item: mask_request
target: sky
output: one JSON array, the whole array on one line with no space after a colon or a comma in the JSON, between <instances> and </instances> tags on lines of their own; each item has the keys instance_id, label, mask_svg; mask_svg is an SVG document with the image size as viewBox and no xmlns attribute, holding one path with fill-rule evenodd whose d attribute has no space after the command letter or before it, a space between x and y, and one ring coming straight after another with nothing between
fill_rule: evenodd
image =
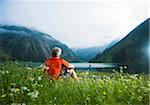
<instances>
[{"instance_id":1,"label":"sky","mask_svg":"<svg viewBox=\"0 0 150 105\"><path fill-rule=\"evenodd\" d=\"M47 33L56 39L67 45L72 48L83 48L97 46L102 46L110 43L111 41L122 38L125 36L137 26L149 17L148 10L149 5L148 0L92 0L64 0L37 0L0 0L0 24L16 25L20 26L24 26L36 29L43 32Z\"/></svg>"}]
</instances>

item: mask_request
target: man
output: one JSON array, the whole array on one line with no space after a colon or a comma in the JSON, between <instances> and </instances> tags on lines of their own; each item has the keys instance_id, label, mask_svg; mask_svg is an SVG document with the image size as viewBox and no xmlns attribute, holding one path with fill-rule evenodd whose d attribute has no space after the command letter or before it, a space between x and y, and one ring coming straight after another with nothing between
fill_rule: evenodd
<instances>
[{"instance_id":1,"label":"man","mask_svg":"<svg viewBox=\"0 0 150 105\"><path fill-rule=\"evenodd\" d=\"M60 57L62 52L61 48L57 47L54 47L52 50L52 58L47 59L45 63L45 70L43 71L47 72L48 75L54 80L58 79L62 79L67 72L68 71L71 77L75 79L76 80L78 80L78 78L74 70L74 66L73 65L69 63L65 60Z\"/></svg>"}]
</instances>

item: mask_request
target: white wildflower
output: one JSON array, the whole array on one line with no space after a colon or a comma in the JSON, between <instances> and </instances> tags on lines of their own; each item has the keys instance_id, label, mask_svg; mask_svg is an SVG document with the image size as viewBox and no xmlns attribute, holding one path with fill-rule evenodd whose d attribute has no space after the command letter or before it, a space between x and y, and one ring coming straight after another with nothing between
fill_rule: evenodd
<instances>
[{"instance_id":1,"label":"white wildflower","mask_svg":"<svg viewBox=\"0 0 150 105\"><path fill-rule=\"evenodd\" d=\"M124 69L122 68L124 67L120 66L120 70Z\"/></svg>"},{"instance_id":2,"label":"white wildflower","mask_svg":"<svg viewBox=\"0 0 150 105\"><path fill-rule=\"evenodd\" d=\"M127 69L127 66L124 66L124 69Z\"/></svg>"},{"instance_id":3,"label":"white wildflower","mask_svg":"<svg viewBox=\"0 0 150 105\"><path fill-rule=\"evenodd\" d=\"M137 77L133 75L130 75L130 78L135 79L137 79Z\"/></svg>"},{"instance_id":4,"label":"white wildflower","mask_svg":"<svg viewBox=\"0 0 150 105\"><path fill-rule=\"evenodd\" d=\"M4 72L8 74L9 72L10 71L6 71Z\"/></svg>"},{"instance_id":5,"label":"white wildflower","mask_svg":"<svg viewBox=\"0 0 150 105\"><path fill-rule=\"evenodd\" d=\"M38 98L39 92L38 90L34 90L34 91L27 94L28 95L32 97L33 98Z\"/></svg>"},{"instance_id":6,"label":"white wildflower","mask_svg":"<svg viewBox=\"0 0 150 105\"><path fill-rule=\"evenodd\" d=\"M10 89L12 93L13 91L15 94L15 91L16 93L15 88L12 88Z\"/></svg>"},{"instance_id":7,"label":"white wildflower","mask_svg":"<svg viewBox=\"0 0 150 105\"><path fill-rule=\"evenodd\" d=\"M0 72L3 74L5 74L5 72L3 71Z\"/></svg>"},{"instance_id":8,"label":"white wildflower","mask_svg":"<svg viewBox=\"0 0 150 105\"><path fill-rule=\"evenodd\" d=\"M35 79L31 77L29 80L33 82L34 80Z\"/></svg>"},{"instance_id":9,"label":"white wildflower","mask_svg":"<svg viewBox=\"0 0 150 105\"><path fill-rule=\"evenodd\" d=\"M43 87L43 85L40 86Z\"/></svg>"},{"instance_id":10,"label":"white wildflower","mask_svg":"<svg viewBox=\"0 0 150 105\"><path fill-rule=\"evenodd\" d=\"M96 78L96 76L94 75L92 75L92 78Z\"/></svg>"},{"instance_id":11,"label":"white wildflower","mask_svg":"<svg viewBox=\"0 0 150 105\"><path fill-rule=\"evenodd\" d=\"M42 76L39 76L38 79L40 82L42 80Z\"/></svg>"},{"instance_id":12,"label":"white wildflower","mask_svg":"<svg viewBox=\"0 0 150 105\"><path fill-rule=\"evenodd\" d=\"M139 74L134 74L135 77L139 76L137 75Z\"/></svg>"},{"instance_id":13,"label":"white wildflower","mask_svg":"<svg viewBox=\"0 0 150 105\"><path fill-rule=\"evenodd\" d=\"M32 68L30 67L26 67L27 70L32 70Z\"/></svg>"},{"instance_id":14,"label":"white wildflower","mask_svg":"<svg viewBox=\"0 0 150 105\"><path fill-rule=\"evenodd\" d=\"M21 89L25 91L29 89L28 88L24 86L25 87L21 87Z\"/></svg>"},{"instance_id":15,"label":"white wildflower","mask_svg":"<svg viewBox=\"0 0 150 105\"><path fill-rule=\"evenodd\" d=\"M10 90L12 91L10 92L17 93L21 90L18 88L11 88Z\"/></svg>"}]
</instances>

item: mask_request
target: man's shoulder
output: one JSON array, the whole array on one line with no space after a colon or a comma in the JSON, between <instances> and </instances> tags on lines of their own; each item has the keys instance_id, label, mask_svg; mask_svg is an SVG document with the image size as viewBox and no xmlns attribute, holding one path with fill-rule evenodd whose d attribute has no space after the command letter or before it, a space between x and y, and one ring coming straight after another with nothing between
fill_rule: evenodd
<instances>
[{"instance_id":1,"label":"man's shoulder","mask_svg":"<svg viewBox=\"0 0 150 105\"><path fill-rule=\"evenodd\" d=\"M59 61L57 60L63 61L65 59L61 58L52 58L54 57L46 59L46 61Z\"/></svg>"},{"instance_id":2,"label":"man's shoulder","mask_svg":"<svg viewBox=\"0 0 150 105\"><path fill-rule=\"evenodd\" d=\"M51 58L48 58L44 61L48 61L52 59Z\"/></svg>"}]
</instances>

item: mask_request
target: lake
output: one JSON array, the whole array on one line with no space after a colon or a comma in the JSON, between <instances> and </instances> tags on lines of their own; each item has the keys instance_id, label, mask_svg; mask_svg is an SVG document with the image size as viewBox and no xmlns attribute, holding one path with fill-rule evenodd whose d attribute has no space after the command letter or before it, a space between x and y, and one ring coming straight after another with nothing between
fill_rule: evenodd
<instances>
[{"instance_id":1,"label":"lake","mask_svg":"<svg viewBox=\"0 0 150 105\"><path fill-rule=\"evenodd\" d=\"M125 64L117 63L72 63L75 67L75 69L80 70L89 70L96 71L94 70L99 71L112 71L114 69L118 70L118 69L122 68L123 69L127 69L127 66Z\"/></svg>"},{"instance_id":2,"label":"lake","mask_svg":"<svg viewBox=\"0 0 150 105\"><path fill-rule=\"evenodd\" d=\"M127 69L127 66L125 64L117 63L90 63L84 62L86 63L70 63L74 65L76 70L89 70L96 71L94 70L99 71L110 71L111 70L112 72L112 69L121 69L119 68ZM35 62L18 62L21 64L28 66L42 68L44 64L45 63ZM18 64L16 63L19 63L15 61L14 63Z\"/></svg>"},{"instance_id":3,"label":"lake","mask_svg":"<svg viewBox=\"0 0 150 105\"><path fill-rule=\"evenodd\" d=\"M117 66L113 64L103 63L70 63L72 64L76 67L75 68L81 69L85 68L83 69L92 69L95 68L93 69L98 68L113 68Z\"/></svg>"}]
</instances>

